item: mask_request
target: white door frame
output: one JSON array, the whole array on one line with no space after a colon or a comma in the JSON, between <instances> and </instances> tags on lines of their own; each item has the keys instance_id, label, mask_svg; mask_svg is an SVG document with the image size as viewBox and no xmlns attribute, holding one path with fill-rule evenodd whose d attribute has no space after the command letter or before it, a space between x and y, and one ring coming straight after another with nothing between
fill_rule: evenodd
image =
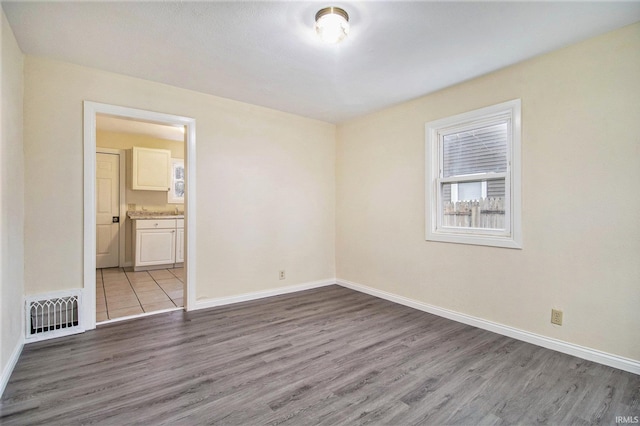
<instances>
[{"instance_id":1,"label":"white door frame","mask_svg":"<svg viewBox=\"0 0 640 426\"><path fill-rule=\"evenodd\" d=\"M120 219L118 229L119 247L118 245L119 255L118 262L120 267L125 267L125 241L126 237L125 230L126 204L126 186L125 182L126 176L126 151L121 149L114 149L98 147L96 149L96 154L101 153L119 155L119 215Z\"/></svg>"},{"instance_id":2,"label":"white door frame","mask_svg":"<svg viewBox=\"0 0 640 426\"><path fill-rule=\"evenodd\" d=\"M96 277L96 222L95 199L96 159L96 113L163 124L185 126L186 149L185 168L186 185L185 190L185 213L186 243L185 264L186 278L185 301L184 308L188 311L195 308L196 258L196 184L195 180L196 172L196 161L195 157L196 141L195 119L186 117L143 110L88 101L84 101L84 219L83 306L81 319L85 325L84 330L94 329L96 325L95 283Z\"/></svg>"}]
</instances>

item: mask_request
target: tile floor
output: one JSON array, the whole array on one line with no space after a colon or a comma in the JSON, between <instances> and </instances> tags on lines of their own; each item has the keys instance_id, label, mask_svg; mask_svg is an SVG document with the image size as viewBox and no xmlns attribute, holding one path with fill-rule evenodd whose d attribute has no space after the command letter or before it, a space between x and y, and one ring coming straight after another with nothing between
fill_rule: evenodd
<instances>
[{"instance_id":1,"label":"tile floor","mask_svg":"<svg viewBox=\"0 0 640 426\"><path fill-rule=\"evenodd\" d=\"M137 272L127 272L122 268L96 269L96 321L100 322L121 317L183 306L184 268L163 269Z\"/></svg>"}]
</instances>

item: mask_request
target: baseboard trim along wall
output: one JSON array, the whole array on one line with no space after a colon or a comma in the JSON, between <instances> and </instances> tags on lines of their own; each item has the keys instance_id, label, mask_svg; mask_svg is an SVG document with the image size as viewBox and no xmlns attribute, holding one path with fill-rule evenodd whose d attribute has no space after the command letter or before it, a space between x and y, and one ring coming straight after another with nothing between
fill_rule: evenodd
<instances>
[{"instance_id":1,"label":"baseboard trim along wall","mask_svg":"<svg viewBox=\"0 0 640 426\"><path fill-rule=\"evenodd\" d=\"M321 280L273 289L231 296L212 299L201 300L197 300L192 310L197 310L226 305L265 298L275 296L322 287L336 284L336 278L330 278L332 279Z\"/></svg>"},{"instance_id":2,"label":"baseboard trim along wall","mask_svg":"<svg viewBox=\"0 0 640 426\"><path fill-rule=\"evenodd\" d=\"M490 331L529 343L598 363L640 375L640 362L604 352L540 335L457 312L431 305L408 298L349 281L339 279L335 282L341 286L413 308L472 326Z\"/></svg>"},{"instance_id":3,"label":"baseboard trim along wall","mask_svg":"<svg viewBox=\"0 0 640 426\"><path fill-rule=\"evenodd\" d=\"M0 396L2 396L7 385L9 381L11 375L15 367L23 349L25 341L23 336L21 336L14 349L5 368L3 369L0 384Z\"/></svg>"}]
</instances>

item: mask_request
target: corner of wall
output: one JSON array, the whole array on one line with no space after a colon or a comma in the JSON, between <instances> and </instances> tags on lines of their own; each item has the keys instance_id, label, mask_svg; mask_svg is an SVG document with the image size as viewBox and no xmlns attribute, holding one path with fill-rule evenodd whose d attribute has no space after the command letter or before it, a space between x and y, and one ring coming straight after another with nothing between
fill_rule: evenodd
<instances>
[{"instance_id":1,"label":"corner of wall","mask_svg":"<svg viewBox=\"0 0 640 426\"><path fill-rule=\"evenodd\" d=\"M3 10L0 18L1 44L0 48L1 56L0 64L1 69L0 88L2 106L0 112L0 256L2 264L0 271L0 351L0 394L3 392L21 352L24 342L24 314L23 310L24 280L24 159L23 140L24 58Z\"/></svg>"}]
</instances>

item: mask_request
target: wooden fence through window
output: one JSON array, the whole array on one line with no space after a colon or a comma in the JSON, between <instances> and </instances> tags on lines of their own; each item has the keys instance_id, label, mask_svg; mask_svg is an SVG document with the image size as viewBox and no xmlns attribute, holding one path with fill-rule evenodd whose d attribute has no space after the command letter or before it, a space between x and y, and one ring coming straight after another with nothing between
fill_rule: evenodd
<instances>
[{"instance_id":1,"label":"wooden fence through window","mask_svg":"<svg viewBox=\"0 0 640 426\"><path fill-rule=\"evenodd\" d=\"M491 229L505 229L505 219L504 198L499 197L493 198L486 198L478 200L473 200L444 203L443 226L452 227L467 227Z\"/></svg>"}]
</instances>

